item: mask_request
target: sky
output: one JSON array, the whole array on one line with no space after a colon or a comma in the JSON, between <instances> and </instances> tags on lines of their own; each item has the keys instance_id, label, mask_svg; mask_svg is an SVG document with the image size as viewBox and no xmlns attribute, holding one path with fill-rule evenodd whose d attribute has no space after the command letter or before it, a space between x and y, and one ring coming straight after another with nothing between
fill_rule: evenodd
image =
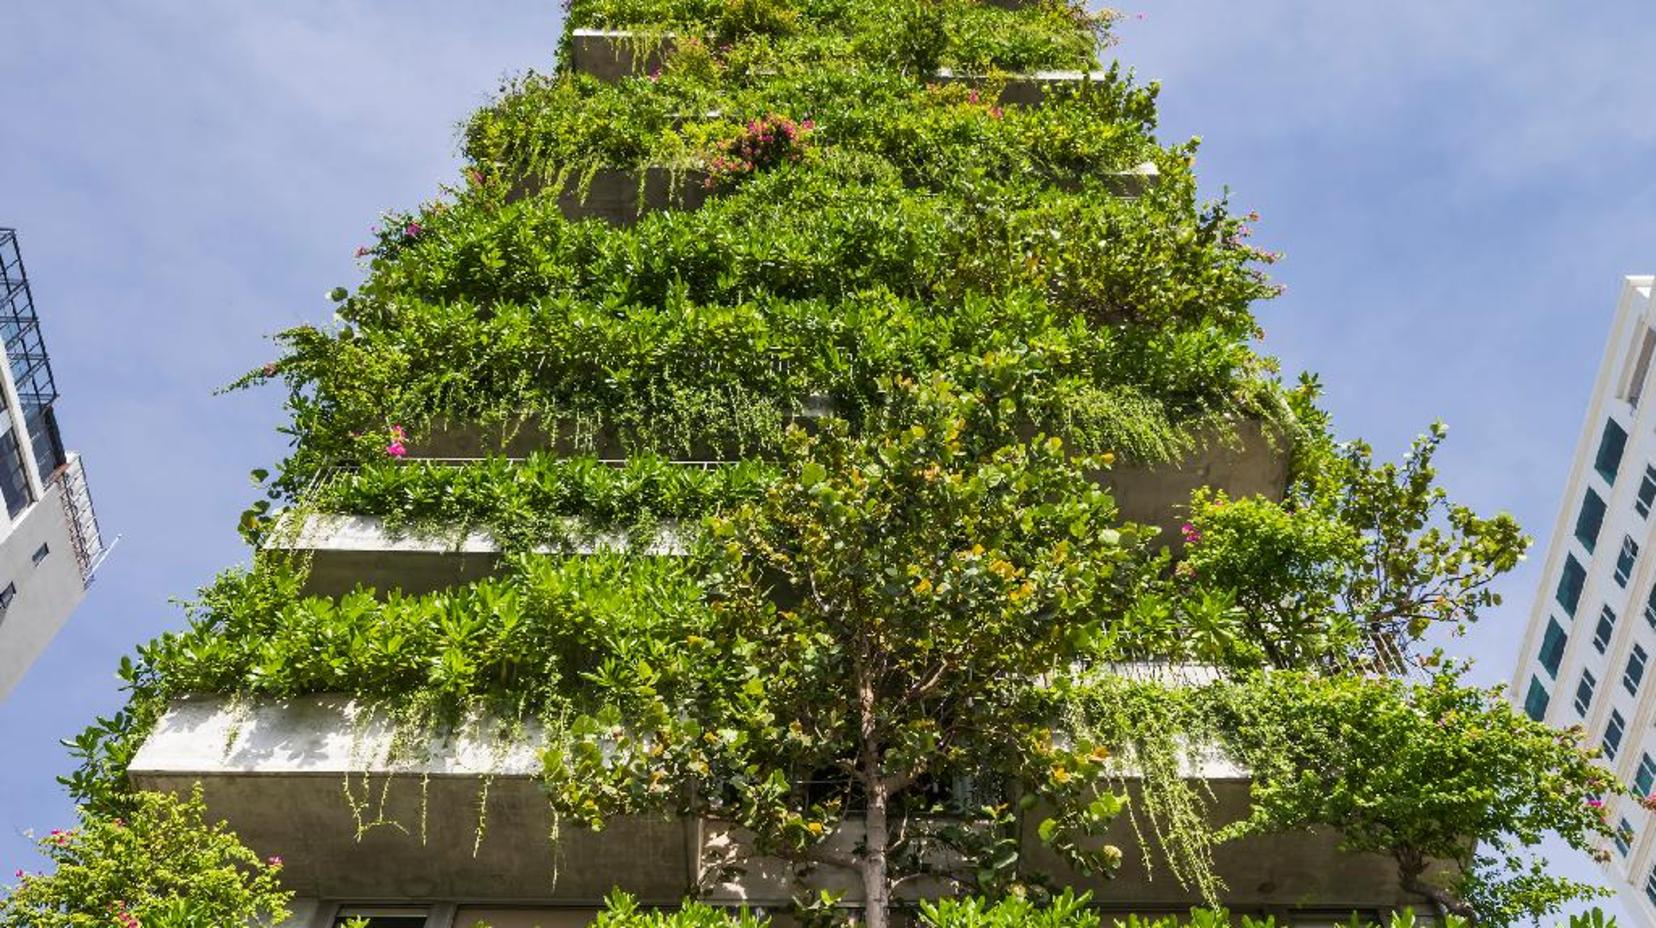
<instances>
[{"instance_id":1,"label":"sky","mask_svg":"<svg viewBox=\"0 0 1656 928\"><path fill-rule=\"evenodd\" d=\"M58 741L123 703L112 671L122 654L184 619L173 602L248 555L233 526L255 494L246 474L284 454L275 392L214 395L218 388L274 355L268 335L296 323L328 320L327 289L359 279L352 253L382 210L411 207L457 177L456 125L511 73L550 65L560 23L554 0L451 2L108 0L99 4L0 3L0 226L16 226L61 393L58 412L67 444L82 451L104 532L122 537L78 613L0 710L0 874L40 866L25 833L66 825L73 813L55 778L71 765ZM1456 499L1485 510L1508 509L1534 534L1549 532L1623 275L1656 273L1656 70L1648 62L1647 2L1611 0L1589 4L1404 0L1379 4L1220 0L1146 0L1127 7L1112 56L1161 84L1162 140L1203 137L1198 169L1208 193L1261 213L1255 243L1287 254L1274 271L1288 293L1261 309L1266 349L1289 371L1318 370L1339 429L1394 457L1435 418L1452 425L1439 474ZM1526 564L1501 583L1507 602L1453 649L1478 660L1480 680L1507 679L1538 579ZM1583 861L1558 855L1561 870L1591 876Z\"/></svg>"}]
</instances>

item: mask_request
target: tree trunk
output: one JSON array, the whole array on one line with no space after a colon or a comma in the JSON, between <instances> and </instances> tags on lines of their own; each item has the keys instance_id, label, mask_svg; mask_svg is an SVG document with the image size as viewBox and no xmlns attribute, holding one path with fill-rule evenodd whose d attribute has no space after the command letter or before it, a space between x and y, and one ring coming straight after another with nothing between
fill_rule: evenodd
<instances>
[{"instance_id":1,"label":"tree trunk","mask_svg":"<svg viewBox=\"0 0 1656 928\"><path fill-rule=\"evenodd\" d=\"M887 928L889 903L887 848L889 839L887 816L888 798L885 794L885 786L878 776L870 786L865 821L865 854L860 867L865 897L865 917L867 928Z\"/></svg>"},{"instance_id":2,"label":"tree trunk","mask_svg":"<svg viewBox=\"0 0 1656 928\"><path fill-rule=\"evenodd\" d=\"M1425 896L1439 908L1441 914L1451 914L1465 919L1472 924L1477 924L1476 912L1470 905L1449 891L1429 883L1422 879L1426 863L1424 855L1411 850L1402 850L1393 853L1399 864L1400 885L1404 890Z\"/></svg>"},{"instance_id":3,"label":"tree trunk","mask_svg":"<svg viewBox=\"0 0 1656 928\"><path fill-rule=\"evenodd\" d=\"M867 800L865 816L864 855L860 865L865 901L865 924L870 928L887 928L889 920L888 850L889 836L888 822L889 784L884 775L883 760L879 742L875 691L864 664L860 660L856 670L859 711L859 765Z\"/></svg>"}]
</instances>

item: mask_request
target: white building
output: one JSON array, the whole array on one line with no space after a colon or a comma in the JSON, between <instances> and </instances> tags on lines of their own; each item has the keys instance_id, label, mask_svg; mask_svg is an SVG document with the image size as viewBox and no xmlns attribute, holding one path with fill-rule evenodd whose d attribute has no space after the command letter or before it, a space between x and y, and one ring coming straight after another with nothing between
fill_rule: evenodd
<instances>
[{"instance_id":1,"label":"white building","mask_svg":"<svg viewBox=\"0 0 1656 928\"><path fill-rule=\"evenodd\" d=\"M5 510L0 522L0 700L4 700L85 595L89 583L105 552L79 456L64 450L52 405L58 396L13 229L0 228L0 404L0 500Z\"/></svg>"},{"instance_id":2,"label":"white building","mask_svg":"<svg viewBox=\"0 0 1656 928\"><path fill-rule=\"evenodd\" d=\"M1648 666L1656 650L1656 556L1656 435L1656 379L1650 376L1656 345L1656 277L1626 277L1581 431L1513 681L1512 698L1532 717L1562 728L1582 725L1621 779L1646 796L1656 791L1656 668ZM1619 832L1605 867L1609 881L1646 924L1656 924L1656 826L1650 814L1632 802L1610 801L1606 811Z\"/></svg>"}]
</instances>

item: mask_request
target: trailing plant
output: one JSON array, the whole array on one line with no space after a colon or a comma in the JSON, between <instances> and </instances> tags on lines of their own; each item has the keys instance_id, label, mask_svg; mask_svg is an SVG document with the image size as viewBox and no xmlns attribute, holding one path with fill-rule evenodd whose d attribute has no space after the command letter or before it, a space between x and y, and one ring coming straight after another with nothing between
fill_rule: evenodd
<instances>
[{"instance_id":1,"label":"trailing plant","mask_svg":"<svg viewBox=\"0 0 1656 928\"><path fill-rule=\"evenodd\" d=\"M77 828L52 832L37 843L53 866L52 872L18 873L18 881L0 900L0 925L9 928L72 928L113 925L123 928L215 928L226 925L273 925L287 917L291 893L280 888L281 859L260 860L221 823L208 824L199 786L187 799L159 793L133 794L122 816L109 816L81 809Z\"/></svg>"},{"instance_id":2,"label":"trailing plant","mask_svg":"<svg viewBox=\"0 0 1656 928\"><path fill-rule=\"evenodd\" d=\"M729 509L760 494L773 469L752 460L707 466L674 463L655 457L634 457L613 465L590 458L560 458L537 452L521 462L501 459L465 463L381 461L339 474L320 484L304 501L322 512L374 515L383 518L388 529L458 537L479 529L488 531L507 551L524 551L540 548L559 550L602 542L619 531L636 551L658 540L672 541L695 533L702 517Z\"/></svg>"}]
</instances>

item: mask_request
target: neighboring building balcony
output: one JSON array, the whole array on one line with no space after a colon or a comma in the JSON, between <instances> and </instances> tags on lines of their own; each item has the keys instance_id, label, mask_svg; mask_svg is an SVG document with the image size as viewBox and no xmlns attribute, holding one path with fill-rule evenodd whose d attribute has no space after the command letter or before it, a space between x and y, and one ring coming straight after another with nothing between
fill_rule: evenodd
<instances>
[{"instance_id":1,"label":"neighboring building balcony","mask_svg":"<svg viewBox=\"0 0 1656 928\"><path fill-rule=\"evenodd\" d=\"M493 724L475 721L449 736L408 739L385 717L342 697L318 696L240 705L220 697L183 698L171 706L128 767L132 784L140 789L181 792L200 782L212 818L222 819L261 856L282 856L286 885L308 899L401 901L594 907L616 886L651 904L674 905L700 885L711 902L781 907L798 891L826 888L858 900L859 884L827 868L804 876L782 860L751 859L739 878L710 876L746 842L743 834L720 821L666 817L621 817L596 834L573 822L554 822L537 779L544 738L533 723L508 736ZM1395 864L1386 856L1342 853L1334 832L1245 839L1218 848L1215 863L1232 909L1319 909L1338 922L1355 909L1377 912L1422 902L1398 887ZM1094 894L1105 907L1171 913L1202 902L1164 871L1146 871L1141 842L1155 840L1149 828L1142 837L1124 815L1107 838L1126 852L1120 874L1109 880L1068 875L1030 829L1023 840L1027 860ZM1213 756L1189 770L1209 789L1215 825L1247 814L1248 772ZM860 825L852 818L829 842L848 849L858 842ZM1130 795L1137 778L1124 775Z\"/></svg>"},{"instance_id":2,"label":"neighboring building balcony","mask_svg":"<svg viewBox=\"0 0 1656 928\"><path fill-rule=\"evenodd\" d=\"M359 586L420 594L471 582L496 574L503 565L505 547L486 530L391 527L379 513L331 511L313 505L334 481L354 479L353 470L342 468L324 472L302 503L283 516L262 546L263 550L295 554L308 559L307 593L337 596ZM1099 477L1113 492L1123 520L1160 527L1162 541L1177 549L1183 545L1178 527L1185 520L1192 491L1209 486L1237 498L1258 495L1280 500L1286 489L1289 464L1287 442L1256 420L1241 420L1229 432L1211 431L1180 461L1154 465L1120 464ZM429 442L412 442L408 465L468 467L484 463L477 457L414 457L421 453L468 451L479 454L522 454L548 438L526 427L499 431L451 426L439 430ZM572 518L570 545L536 547L538 553L587 553L631 548L629 533L611 528L584 533ZM684 554L686 527L670 522L655 532L642 553L664 556ZM734 466L727 461L677 461L672 466L706 469ZM598 461L607 466L624 467L626 459L608 458Z\"/></svg>"},{"instance_id":3,"label":"neighboring building balcony","mask_svg":"<svg viewBox=\"0 0 1656 928\"><path fill-rule=\"evenodd\" d=\"M80 457L70 452L65 463L52 474L41 495L17 516L0 542L0 700L7 695L82 600L108 550L97 522Z\"/></svg>"}]
</instances>

